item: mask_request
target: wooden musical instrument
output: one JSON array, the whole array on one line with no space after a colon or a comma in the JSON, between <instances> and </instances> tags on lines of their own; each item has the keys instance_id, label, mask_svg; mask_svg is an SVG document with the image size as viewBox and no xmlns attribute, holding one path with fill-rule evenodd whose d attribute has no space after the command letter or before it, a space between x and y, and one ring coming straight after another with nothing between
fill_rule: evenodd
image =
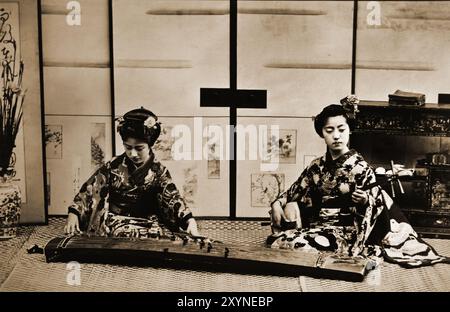
<instances>
[{"instance_id":1,"label":"wooden musical instrument","mask_svg":"<svg viewBox=\"0 0 450 312\"><path fill-rule=\"evenodd\" d=\"M48 242L44 249L47 262L67 262L71 261L165 267L182 268L220 272L237 272L235 273L292 276L306 275L310 276L353 281L362 281L367 271L373 268L373 262L367 259L341 256L327 253L309 252L297 250L274 249L261 246L234 245L208 241L207 239L192 240L185 237L181 239L141 239L110 237L94 237L73 236L69 237L57 237Z\"/></svg>"}]
</instances>

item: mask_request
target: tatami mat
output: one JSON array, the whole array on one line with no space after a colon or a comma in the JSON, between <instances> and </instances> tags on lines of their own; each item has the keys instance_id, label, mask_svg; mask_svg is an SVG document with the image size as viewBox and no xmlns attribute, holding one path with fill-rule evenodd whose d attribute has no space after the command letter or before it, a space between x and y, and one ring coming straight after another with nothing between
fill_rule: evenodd
<instances>
[{"instance_id":1,"label":"tatami mat","mask_svg":"<svg viewBox=\"0 0 450 312\"><path fill-rule=\"evenodd\" d=\"M35 244L43 247L51 239L62 234L65 219L51 218L48 226L22 227L20 236L12 240L0 242L2 250L0 258L0 275L1 291L79 291L83 292L102 291L161 291L186 292L195 291L208 292L247 291L262 292L339 291L351 292L360 291L450 291L450 266L445 264L437 264L433 266L413 269L405 269L393 264L385 263L377 270L369 273L364 282L358 283L303 277L288 277L249 275L226 273L217 273L198 271L100 264L81 264L81 286L70 286L67 282L68 271L65 263L46 263L43 254L28 254L26 249ZM262 246L265 239L271 228L261 226L258 221L211 221L199 220L199 228L202 234L228 243L258 244ZM442 255L450 256L450 240L427 239Z\"/></svg>"},{"instance_id":2,"label":"tatami mat","mask_svg":"<svg viewBox=\"0 0 450 312\"><path fill-rule=\"evenodd\" d=\"M450 291L450 264L439 263L432 266L409 269L402 268L395 264L384 262L379 268L369 273L363 282L359 283L324 279L316 279L304 276L299 277L302 291L307 292L390 292L394 291L403 292L446 292ZM444 239L424 239L439 253L444 256L450 256L450 240Z\"/></svg>"},{"instance_id":3,"label":"tatami mat","mask_svg":"<svg viewBox=\"0 0 450 312\"><path fill-rule=\"evenodd\" d=\"M0 240L0 285L3 283L15 266L19 259L19 252L27 241L34 230L34 227L29 226L27 227L20 227L18 230L18 235L14 238L6 240Z\"/></svg>"}]
</instances>

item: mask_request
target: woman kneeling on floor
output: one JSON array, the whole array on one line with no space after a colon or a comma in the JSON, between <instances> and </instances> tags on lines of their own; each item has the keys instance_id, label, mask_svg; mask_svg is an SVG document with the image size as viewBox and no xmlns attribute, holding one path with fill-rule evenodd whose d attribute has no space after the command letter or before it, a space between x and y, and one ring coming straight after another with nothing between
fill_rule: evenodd
<instances>
[{"instance_id":1,"label":"woman kneeling on floor","mask_svg":"<svg viewBox=\"0 0 450 312\"><path fill-rule=\"evenodd\" d=\"M156 160L152 148L160 134L161 128L156 115L144 108L128 111L119 121L117 129L123 141L125 152L109 161L94 173L82 186L68 210L68 217L65 231L69 234L74 234L81 231L89 235L124 237L152 237L171 236L173 232L184 231L193 236L199 236L196 222L186 204L172 180L168 169Z\"/></svg>"},{"instance_id":2,"label":"woman kneeling on floor","mask_svg":"<svg viewBox=\"0 0 450 312\"><path fill-rule=\"evenodd\" d=\"M320 137L324 139L327 149L326 154L312 161L288 190L281 194L271 205L272 235L268 237L267 243L270 247L319 251L335 252L344 256L379 256L383 254L387 260L411 267L449 261L444 257L440 256L427 244L419 238L399 208L390 197L376 182L375 174L373 170L358 152L348 147L350 131L354 128L358 100L353 95L342 100L341 105L333 104L325 107L321 113L315 117L314 124L315 130Z\"/></svg>"}]
</instances>

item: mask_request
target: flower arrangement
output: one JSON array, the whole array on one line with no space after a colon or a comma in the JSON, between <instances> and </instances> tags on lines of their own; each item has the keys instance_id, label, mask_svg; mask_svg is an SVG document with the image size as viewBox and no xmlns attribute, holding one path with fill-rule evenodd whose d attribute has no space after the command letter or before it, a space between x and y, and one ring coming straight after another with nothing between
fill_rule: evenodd
<instances>
[{"instance_id":1,"label":"flower arrangement","mask_svg":"<svg viewBox=\"0 0 450 312\"><path fill-rule=\"evenodd\" d=\"M10 62L6 60L3 60L1 66L2 72L0 85L1 89L0 94L0 172L0 178L7 179L5 178L15 176L14 164L15 166L15 155L13 151L15 147L15 142L22 118L23 114L23 105L25 96L25 92L22 88L22 80L24 69L24 65L21 60L18 73L15 73L15 61Z\"/></svg>"}]
</instances>

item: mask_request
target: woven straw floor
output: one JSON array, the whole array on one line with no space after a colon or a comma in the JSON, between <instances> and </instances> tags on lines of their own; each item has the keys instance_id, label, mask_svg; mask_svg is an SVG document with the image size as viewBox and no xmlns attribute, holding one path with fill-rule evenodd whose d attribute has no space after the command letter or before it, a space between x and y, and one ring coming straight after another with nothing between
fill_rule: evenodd
<instances>
[{"instance_id":1,"label":"woven straw floor","mask_svg":"<svg viewBox=\"0 0 450 312\"><path fill-rule=\"evenodd\" d=\"M364 281L360 283L322 279L316 279L304 276L299 277L302 291L307 292L390 292L394 291L399 292L446 292L450 291L450 265L440 263L432 266L409 269L402 268L395 264L384 262L381 266L373 271L369 272ZM446 256L450 256L450 240L440 239L425 239L428 243L432 245L439 254Z\"/></svg>"},{"instance_id":2,"label":"woven straw floor","mask_svg":"<svg viewBox=\"0 0 450 312\"><path fill-rule=\"evenodd\" d=\"M36 244L42 247L51 239L62 233L65 220L60 218L50 218L48 226L37 226L21 227L19 237L6 241L0 241L0 291L69 291L74 292L117 291L202 292L274 292L331 291L450 291L450 266L443 264L410 270L386 263L377 271L370 272L363 283L357 283L305 277L288 277L249 275L226 273L217 273L198 271L100 264L81 264L81 285L69 286L66 280L68 272L65 263L46 263L43 254L28 254L26 249ZM258 221L207 221L199 220L201 234L215 238L227 243L262 244L270 231L268 227L261 227ZM450 240L429 239L428 241L442 254L450 256Z\"/></svg>"}]
</instances>

